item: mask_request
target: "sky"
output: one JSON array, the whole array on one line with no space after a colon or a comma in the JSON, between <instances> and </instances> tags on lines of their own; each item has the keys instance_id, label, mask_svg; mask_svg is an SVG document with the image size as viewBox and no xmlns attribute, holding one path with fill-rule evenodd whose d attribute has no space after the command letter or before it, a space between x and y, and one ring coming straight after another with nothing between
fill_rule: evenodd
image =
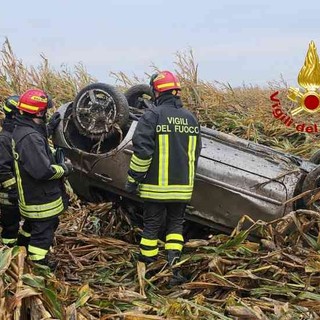
<instances>
[{"instance_id":1,"label":"sky","mask_svg":"<svg viewBox=\"0 0 320 320\"><path fill-rule=\"evenodd\" d=\"M7 36L16 56L26 64L36 66L41 63L41 54L48 58L50 65L57 70L63 65L72 68L81 61L89 73L99 81L112 84L116 81L110 76L110 72L123 72L130 76L134 74L141 78L146 73L152 73L152 64L163 70L175 70L176 52L187 52L192 49L195 59L199 66L199 78L210 82L217 81L237 86L244 84L264 86L270 81L280 80L281 75L291 85L297 84L297 76L303 64L310 40L314 40L320 51L320 1L296 1L223 0L174 1L128 0L66 0L44 1L30 0L26 1L6 1L1 4L0 29L0 42L1 46Z\"/></svg>"}]
</instances>

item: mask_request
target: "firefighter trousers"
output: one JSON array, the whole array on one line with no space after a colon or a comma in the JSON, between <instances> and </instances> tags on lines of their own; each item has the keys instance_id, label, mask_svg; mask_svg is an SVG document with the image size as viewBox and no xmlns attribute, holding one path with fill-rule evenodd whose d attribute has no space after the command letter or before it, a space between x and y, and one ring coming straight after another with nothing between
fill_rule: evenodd
<instances>
[{"instance_id":1,"label":"firefighter trousers","mask_svg":"<svg viewBox=\"0 0 320 320\"><path fill-rule=\"evenodd\" d=\"M162 225L165 225L166 240L165 246L165 250L169 251L174 251L180 254L182 250L184 241L182 233L183 233L183 226L186 203L174 202L163 203L155 202L148 202L150 201L144 203L143 223L144 225L142 237L140 243L140 253L139 260L147 263L155 260L158 254L158 238ZM165 219L165 224L162 223Z\"/></svg>"},{"instance_id":2,"label":"firefighter trousers","mask_svg":"<svg viewBox=\"0 0 320 320\"><path fill-rule=\"evenodd\" d=\"M11 246L15 245L17 241L19 228L20 218L20 214L19 210L18 205L7 206L5 205L1 205L1 209L0 222L2 229L1 235L3 244L10 246Z\"/></svg>"},{"instance_id":3,"label":"firefighter trousers","mask_svg":"<svg viewBox=\"0 0 320 320\"><path fill-rule=\"evenodd\" d=\"M18 240L18 245L24 246L27 248L29 259L35 261L39 261L45 259L51 245L53 244L54 234L59 224L59 218L60 217L56 216L49 219L43 220L37 220L25 219L22 227L19 233Z\"/></svg>"}]
</instances>

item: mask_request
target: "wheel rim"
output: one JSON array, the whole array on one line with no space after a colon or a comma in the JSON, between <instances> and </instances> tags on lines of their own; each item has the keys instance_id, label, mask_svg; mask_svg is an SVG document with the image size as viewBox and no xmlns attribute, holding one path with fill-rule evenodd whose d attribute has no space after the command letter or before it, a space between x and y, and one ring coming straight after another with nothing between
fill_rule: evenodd
<instances>
[{"instance_id":1,"label":"wheel rim","mask_svg":"<svg viewBox=\"0 0 320 320\"><path fill-rule=\"evenodd\" d=\"M100 135L106 133L110 131L115 121L117 115L117 111L116 104L112 96L103 90L99 89L92 89L87 91L81 95L75 107L76 120L82 129L86 132L91 135Z\"/></svg>"}]
</instances>

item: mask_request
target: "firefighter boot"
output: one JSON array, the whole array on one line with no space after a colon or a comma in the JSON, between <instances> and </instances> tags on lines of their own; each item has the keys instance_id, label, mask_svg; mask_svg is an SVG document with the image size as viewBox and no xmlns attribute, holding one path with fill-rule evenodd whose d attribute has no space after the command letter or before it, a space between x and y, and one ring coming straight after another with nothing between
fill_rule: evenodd
<instances>
[{"instance_id":1,"label":"firefighter boot","mask_svg":"<svg viewBox=\"0 0 320 320\"><path fill-rule=\"evenodd\" d=\"M172 270L173 275L172 276L169 281L168 286L170 288L174 287L172 286L180 285L186 282L188 280L181 274L181 270L179 268L171 268L175 265L179 262L181 252L177 250L168 250L167 253L167 258L169 266Z\"/></svg>"},{"instance_id":2,"label":"firefighter boot","mask_svg":"<svg viewBox=\"0 0 320 320\"><path fill-rule=\"evenodd\" d=\"M53 272L57 269L56 268L58 263L57 262L52 260L47 257L49 256L44 257L46 258L40 260L34 261L32 262L36 265L39 265L48 267L52 273Z\"/></svg>"},{"instance_id":3,"label":"firefighter boot","mask_svg":"<svg viewBox=\"0 0 320 320\"><path fill-rule=\"evenodd\" d=\"M148 270L148 268L153 262L157 261L157 256L153 257L147 257L140 254L138 260L139 263L141 263L145 264L146 272L144 276L147 279L149 279L157 273L155 270Z\"/></svg>"},{"instance_id":4,"label":"firefighter boot","mask_svg":"<svg viewBox=\"0 0 320 320\"><path fill-rule=\"evenodd\" d=\"M26 248L27 250L30 241L30 237L28 237L20 233L18 233L18 237L17 244L18 246L22 246Z\"/></svg>"}]
</instances>

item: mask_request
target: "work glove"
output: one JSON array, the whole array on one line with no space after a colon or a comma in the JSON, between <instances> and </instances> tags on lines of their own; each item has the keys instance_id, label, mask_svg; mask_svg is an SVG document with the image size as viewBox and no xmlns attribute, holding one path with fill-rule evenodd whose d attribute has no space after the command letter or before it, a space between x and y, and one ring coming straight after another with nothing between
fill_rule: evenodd
<instances>
[{"instance_id":1,"label":"work glove","mask_svg":"<svg viewBox=\"0 0 320 320\"><path fill-rule=\"evenodd\" d=\"M51 117L47 125L47 130L48 136L52 136L55 130L59 124L61 120L61 116L59 112L55 112Z\"/></svg>"},{"instance_id":2,"label":"work glove","mask_svg":"<svg viewBox=\"0 0 320 320\"><path fill-rule=\"evenodd\" d=\"M130 194L134 194L132 195L138 194L139 188L139 184L136 182L131 182L127 181L125 185L125 190Z\"/></svg>"},{"instance_id":3,"label":"work glove","mask_svg":"<svg viewBox=\"0 0 320 320\"><path fill-rule=\"evenodd\" d=\"M59 148L56 148L54 156L57 164L61 164L65 162L65 157L64 152L62 148L58 147Z\"/></svg>"},{"instance_id":4,"label":"work glove","mask_svg":"<svg viewBox=\"0 0 320 320\"><path fill-rule=\"evenodd\" d=\"M73 166L70 160L66 160L64 163L60 164L61 166L64 170L64 176L66 177L70 175L74 170L73 171Z\"/></svg>"},{"instance_id":5,"label":"work glove","mask_svg":"<svg viewBox=\"0 0 320 320\"><path fill-rule=\"evenodd\" d=\"M8 192L8 199L11 203L16 204L18 204L18 196L17 192L15 188L11 189Z\"/></svg>"}]
</instances>

